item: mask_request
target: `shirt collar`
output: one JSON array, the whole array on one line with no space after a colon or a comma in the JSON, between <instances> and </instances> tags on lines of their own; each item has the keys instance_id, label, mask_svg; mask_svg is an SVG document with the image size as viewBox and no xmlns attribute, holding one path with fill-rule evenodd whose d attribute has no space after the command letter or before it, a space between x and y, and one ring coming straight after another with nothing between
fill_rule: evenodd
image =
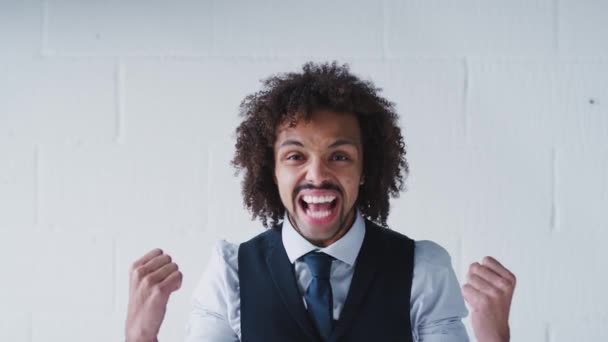
<instances>
[{"instance_id":1,"label":"shirt collar","mask_svg":"<svg viewBox=\"0 0 608 342\"><path fill-rule=\"evenodd\" d=\"M351 266L354 265L357 256L362 245L365 233L365 223L363 218L357 209L355 221L347 233L328 247L322 248L314 245L299 234L291 224L286 214L283 222L282 237L282 241L289 259L292 264L299 258L312 251L316 251L323 252Z\"/></svg>"}]
</instances>

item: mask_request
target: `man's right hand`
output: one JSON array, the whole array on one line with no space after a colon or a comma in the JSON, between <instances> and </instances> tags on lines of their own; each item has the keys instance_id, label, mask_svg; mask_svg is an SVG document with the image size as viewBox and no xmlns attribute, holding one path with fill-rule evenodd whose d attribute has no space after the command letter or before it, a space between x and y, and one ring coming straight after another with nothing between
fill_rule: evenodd
<instances>
[{"instance_id":1,"label":"man's right hand","mask_svg":"<svg viewBox=\"0 0 608 342\"><path fill-rule=\"evenodd\" d=\"M159 249L154 249L133 263L130 269L130 285L128 309L125 331L127 342L156 342L158 333L165 314L169 296L181 287L182 279L182 274L178 269L178 265L172 262L171 257Z\"/></svg>"}]
</instances>

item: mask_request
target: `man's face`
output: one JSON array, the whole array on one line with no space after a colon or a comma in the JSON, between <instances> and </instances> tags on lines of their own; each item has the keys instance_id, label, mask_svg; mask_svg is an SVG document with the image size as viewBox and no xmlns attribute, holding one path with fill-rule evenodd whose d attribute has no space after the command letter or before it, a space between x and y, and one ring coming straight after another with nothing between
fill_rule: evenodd
<instances>
[{"instance_id":1,"label":"man's face","mask_svg":"<svg viewBox=\"0 0 608 342\"><path fill-rule=\"evenodd\" d=\"M360 128L356 117L352 114L327 111L319 111L313 114L309 123L301 119L294 128L284 124L277 129L277 138L274 145L275 165L275 176L282 202L288 213L292 223L302 236L318 246L327 246L343 236L354 220L355 205L362 176L362 164L363 160Z\"/></svg>"}]
</instances>

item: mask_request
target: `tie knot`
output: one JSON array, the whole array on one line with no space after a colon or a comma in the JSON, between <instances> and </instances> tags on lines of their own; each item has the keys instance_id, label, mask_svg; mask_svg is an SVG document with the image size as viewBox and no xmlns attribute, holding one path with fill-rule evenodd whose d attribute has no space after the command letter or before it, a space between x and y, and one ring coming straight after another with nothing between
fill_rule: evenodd
<instances>
[{"instance_id":1,"label":"tie knot","mask_svg":"<svg viewBox=\"0 0 608 342\"><path fill-rule=\"evenodd\" d=\"M332 257L324 253L318 252L312 252L303 256L302 258L309 268L311 272L313 277L324 279L330 279L330 274L331 266L333 259Z\"/></svg>"}]
</instances>

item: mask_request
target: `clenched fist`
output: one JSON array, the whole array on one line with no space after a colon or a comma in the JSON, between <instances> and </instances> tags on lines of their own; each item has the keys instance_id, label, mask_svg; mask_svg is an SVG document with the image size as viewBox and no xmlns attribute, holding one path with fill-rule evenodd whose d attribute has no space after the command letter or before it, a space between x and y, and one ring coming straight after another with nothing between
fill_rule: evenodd
<instances>
[{"instance_id":1,"label":"clenched fist","mask_svg":"<svg viewBox=\"0 0 608 342\"><path fill-rule=\"evenodd\" d=\"M492 257L485 257L480 264L476 262L470 265L467 275L467 281L469 282L462 287L462 291L464 298L472 309L471 317L474 332L478 342L508 342L510 338L509 324L508 322L510 307L516 283L516 278L511 272Z\"/></svg>"},{"instance_id":2,"label":"clenched fist","mask_svg":"<svg viewBox=\"0 0 608 342\"><path fill-rule=\"evenodd\" d=\"M171 257L159 249L155 248L133 263L130 270L130 285L128 309L125 331L127 342L156 342L158 333L165 314L168 301L170 294L181 287L182 275L177 264L173 263Z\"/></svg>"}]
</instances>

